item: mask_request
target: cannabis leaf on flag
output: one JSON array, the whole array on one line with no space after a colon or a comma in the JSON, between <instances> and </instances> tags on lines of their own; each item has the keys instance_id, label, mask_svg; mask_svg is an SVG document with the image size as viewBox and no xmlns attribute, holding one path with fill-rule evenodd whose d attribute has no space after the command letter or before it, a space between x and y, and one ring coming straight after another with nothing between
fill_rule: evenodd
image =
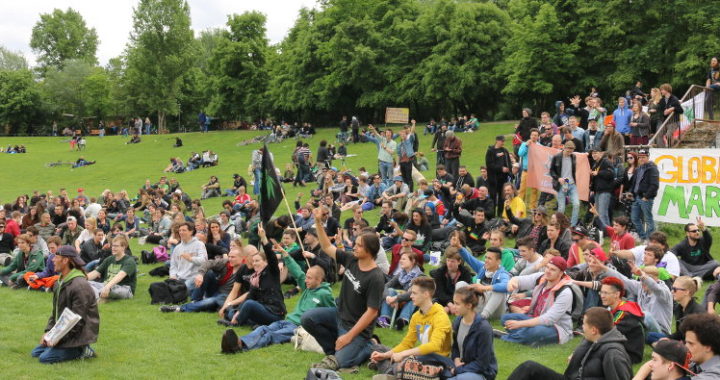
<instances>
[{"instance_id":1,"label":"cannabis leaf on flag","mask_svg":"<svg viewBox=\"0 0 720 380\"><path fill-rule=\"evenodd\" d=\"M266 145L263 147L261 168L260 189L260 208L261 220L264 223L270 220L282 200L282 191L280 183L277 177L276 170L268 149Z\"/></svg>"}]
</instances>

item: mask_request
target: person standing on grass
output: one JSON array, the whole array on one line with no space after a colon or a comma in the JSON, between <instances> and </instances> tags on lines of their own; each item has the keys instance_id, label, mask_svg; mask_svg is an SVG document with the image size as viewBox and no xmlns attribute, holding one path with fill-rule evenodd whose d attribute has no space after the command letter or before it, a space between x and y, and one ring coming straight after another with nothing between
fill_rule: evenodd
<instances>
[{"instance_id":1,"label":"person standing on grass","mask_svg":"<svg viewBox=\"0 0 720 380\"><path fill-rule=\"evenodd\" d=\"M384 290L385 276L375 262L375 257L380 248L380 242L377 234L363 233L357 237L351 254L345 252L332 245L321 223L323 210L317 207L314 211L318 236L322 249L340 265L346 267L336 309L332 307L315 308L304 313L301 319L302 327L315 338L327 356L320 362L312 365L316 368L325 368L333 370L355 367L369 358L371 353L370 341L375 321L378 316Z\"/></svg>"},{"instance_id":2,"label":"person standing on grass","mask_svg":"<svg viewBox=\"0 0 720 380\"><path fill-rule=\"evenodd\" d=\"M488 175L487 181L489 188L490 197L497 208L495 215L502 215L502 210L504 202L502 202L502 186L507 182L511 167L510 154L504 147L505 139L505 135L498 135L494 145L488 147L485 158Z\"/></svg>"},{"instance_id":3,"label":"person standing on grass","mask_svg":"<svg viewBox=\"0 0 720 380\"><path fill-rule=\"evenodd\" d=\"M409 187L409 191L412 192L414 188L414 183L412 175L412 171L415 154L414 146L416 137L415 130L415 120L412 120L411 128L404 128L400 130L399 135L400 139L396 149L402 178L404 183Z\"/></svg>"},{"instance_id":4,"label":"person standing on grass","mask_svg":"<svg viewBox=\"0 0 720 380\"><path fill-rule=\"evenodd\" d=\"M384 130L381 136L372 124L368 126L371 133L368 137L368 141L375 143L378 150L378 158L379 172L383 182L386 187L391 185L391 180L393 176L393 156L397 148L397 144L393 139L393 133L391 129Z\"/></svg>"},{"instance_id":5,"label":"person standing on grass","mask_svg":"<svg viewBox=\"0 0 720 380\"><path fill-rule=\"evenodd\" d=\"M587 310L584 316L582 329L584 338L581 344L577 346L570 357L568 365L563 374L558 373L543 365L533 361L526 361L516 368L509 376L507 380L533 380L537 379L550 380L583 380L588 379L623 380L629 379L632 374L630 359L623 344L627 339L614 327L612 315L605 309L598 307L594 307Z\"/></svg>"},{"instance_id":6,"label":"person standing on grass","mask_svg":"<svg viewBox=\"0 0 720 380\"><path fill-rule=\"evenodd\" d=\"M98 299L129 299L133 298L137 281L137 266L133 257L125 254L125 252L128 247L128 241L126 237L121 235L113 238L111 248L112 256L106 258L91 272L87 274L87 278ZM101 279L105 282L96 282L95 279Z\"/></svg>"},{"instance_id":7,"label":"person standing on grass","mask_svg":"<svg viewBox=\"0 0 720 380\"><path fill-rule=\"evenodd\" d=\"M419 309L411 317L408 330L402 341L390 350L384 352L374 351L371 355L371 361L378 371L385 374L396 374L399 364L409 357L413 356L420 362L442 363L451 366L451 362L448 358L452 347L452 327L448 316L441 305L432 301L435 289L435 283L432 278L424 277L418 277L412 280L412 285L410 289L410 296L412 304Z\"/></svg>"},{"instance_id":8,"label":"person standing on grass","mask_svg":"<svg viewBox=\"0 0 720 380\"><path fill-rule=\"evenodd\" d=\"M53 296L53 310L45 329L46 333L53 328L63 312L67 308L81 317L78 323L62 338L54 345L47 342L44 334L39 345L32 351L31 356L39 359L40 363L51 364L70 360L90 358L95 357L95 353L90 344L95 343L98 337L100 321L95 294L92 288L88 283L83 270L84 263L72 246L65 245L59 248L53 260L55 269L60 275L54 287Z\"/></svg>"}]
</instances>

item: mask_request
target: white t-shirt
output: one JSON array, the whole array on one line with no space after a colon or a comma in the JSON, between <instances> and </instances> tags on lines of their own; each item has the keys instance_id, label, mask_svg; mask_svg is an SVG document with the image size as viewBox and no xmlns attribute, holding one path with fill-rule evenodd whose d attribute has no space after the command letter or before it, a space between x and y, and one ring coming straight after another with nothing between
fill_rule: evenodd
<instances>
[{"instance_id":1,"label":"white t-shirt","mask_svg":"<svg viewBox=\"0 0 720 380\"><path fill-rule=\"evenodd\" d=\"M666 270L672 275L676 277L680 275L680 268L678 259L676 255L670 251L667 251L660 262L666 264ZM635 263L637 267L644 265L643 260L646 245L642 245L634 247L630 250L633 254L635 258Z\"/></svg>"}]
</instances>

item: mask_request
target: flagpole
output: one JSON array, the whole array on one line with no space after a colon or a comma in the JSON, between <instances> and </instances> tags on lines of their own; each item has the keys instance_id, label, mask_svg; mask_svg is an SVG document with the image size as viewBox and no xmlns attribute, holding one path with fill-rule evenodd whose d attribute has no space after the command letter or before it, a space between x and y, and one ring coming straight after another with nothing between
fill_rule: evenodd
<instances>
[{"instance_id":1,"label":"flagpole","mask_svg":"<svg viewBox=\"0 0 720 380\"><path fill-rule=\"evenodd\" d=\"M289 213L297 239L302 251L304 252L305 251L304 246L295 222L294 213L292 212L286 197L286 195L282 186L280 186L281 192L283 199L284 203L285 203ZM305 257L304 258L307 264L308 268L310 268L310 264L308 259L309 258Z\"/></svg>"}]
</instances>

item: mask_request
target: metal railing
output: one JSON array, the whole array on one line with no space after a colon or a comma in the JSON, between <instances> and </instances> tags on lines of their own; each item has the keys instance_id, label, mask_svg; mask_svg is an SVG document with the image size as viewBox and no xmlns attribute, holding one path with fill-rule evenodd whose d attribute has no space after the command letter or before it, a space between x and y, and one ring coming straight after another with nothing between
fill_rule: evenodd
<instances>
[{"instance_id":1,"label":"metal railing","mask_svg":"<svg viewBox=\"0 0 720 380\"><path fill-rule=\"evenodd\" d=\"M691 106L684 113L692 112L692 115L685 114L684 117L674 112L667 117L649 141L649 146L660 148L669 148L677 146L682 140L684 135L689 131L695 127L697 122L717 121L716 116L720 116L720 102L715 101L715 91L707 87L696 85L692 85L680 100L681 104L686 102L692 100ZM700 93L704 93L704 106L702 115L695 115L696 106L695 101ZM638 150L633 146L628 146L629 150Z\"/></svg>"}]
</instances>

